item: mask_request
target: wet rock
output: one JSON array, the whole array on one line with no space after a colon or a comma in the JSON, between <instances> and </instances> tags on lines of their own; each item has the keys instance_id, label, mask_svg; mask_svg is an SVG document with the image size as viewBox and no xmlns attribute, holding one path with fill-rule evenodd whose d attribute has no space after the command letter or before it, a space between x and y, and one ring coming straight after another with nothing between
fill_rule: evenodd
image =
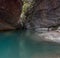
<instances>
[{"instance_id":1,"label":"wet rock","mask_svg":"<svg viewBox=\"0 0 60 58\"><path fill-rule=\"evenodd\" d=\"M22 0L0 0L0 30L12 29L16 29L16 28L18 24L19 18L20 20L20 16L22 9L22 4L23 6Z\"/></svg>"},{"instance_id":2,"label":"wet rock","mask_svg":"<svg viewBox=\"0 0 60 58\"><path fill-rule=\"evenodd\" d=\"M46 28L46 27L49 28L53 26L55 28L54 26L58 25L59 26L60 25L60 0L34 0L36 2L33 4L33 7L30 10L28 10L28 12L26 13L26 19L28 20L26 21L26 26L27 28L31 28L32 30L33 28L39 28L40 27L40 28ZM27 25L27 23L29 23L29 25ZM29 26L29 27L28 27Z\"/></svg>"},{"instance_id":3,"label":"wet rock","mask_svg":"<svg viewBox=\"0 0 60 58\"><path fill-rule=\"evenodd\" d=\"M16 28L12 26L11 25L6 23L2 21L0 21L0 30L4 30L2 31L7 30L13 29L12 30Z\"/></svg>"}]
</instances>

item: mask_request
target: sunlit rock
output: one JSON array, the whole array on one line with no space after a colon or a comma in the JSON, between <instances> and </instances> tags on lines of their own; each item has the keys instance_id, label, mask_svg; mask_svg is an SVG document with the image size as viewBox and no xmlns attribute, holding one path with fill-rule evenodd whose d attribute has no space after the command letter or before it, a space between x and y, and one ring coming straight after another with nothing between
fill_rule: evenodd
<instances>
[{"instance_id":1,"label":"sunlit rock","mask_svg":"<svg viewBox=\"0 0 60 58\"><path fill-rule=\"evenodd\" d=\"M38 35L40 38L40 40L52 42L60 43L60 32L58 31L50 31L52 32L48 32L39 34ZM39 40L38 38L37 40Z\"/></svg>"}]
</instances>

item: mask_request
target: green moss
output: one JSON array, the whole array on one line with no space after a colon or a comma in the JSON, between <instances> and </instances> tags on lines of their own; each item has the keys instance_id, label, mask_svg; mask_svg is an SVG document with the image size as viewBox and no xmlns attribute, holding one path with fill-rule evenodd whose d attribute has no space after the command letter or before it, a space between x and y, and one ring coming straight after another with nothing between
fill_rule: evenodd
<instances>
[{"instance_id":1,"label":"green moss","mask_svg":"<svg viewBox=\"0 0 60 58\"><path fill-rule=\"evenodd\" d=\"M21 17L23 23L26 19L24 18L26 17L25 14L32 6L32 1L34 0L29 1L31 0L23 0L23 6L21 16Z\"/></svg>"}]
</instances>

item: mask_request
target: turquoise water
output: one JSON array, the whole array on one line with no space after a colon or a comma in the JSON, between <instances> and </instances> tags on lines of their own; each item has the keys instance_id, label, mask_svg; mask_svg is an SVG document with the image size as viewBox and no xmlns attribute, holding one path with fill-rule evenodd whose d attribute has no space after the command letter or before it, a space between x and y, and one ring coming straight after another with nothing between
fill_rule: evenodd
<instances>
[{"instance_id":1,"label":"turquoise water","mask_svg":"<svg viewBox=\"0 0 60 58\"><path fill-rule=\"evenodd\" d=\"M0 58L60 58L60 44L59 44L48 42L41 41L39 42L33 39L37 39L38 38L35 34L34 32L28 31L8 31L6 32L0 32Z\"/></svg>"}]
</instances>

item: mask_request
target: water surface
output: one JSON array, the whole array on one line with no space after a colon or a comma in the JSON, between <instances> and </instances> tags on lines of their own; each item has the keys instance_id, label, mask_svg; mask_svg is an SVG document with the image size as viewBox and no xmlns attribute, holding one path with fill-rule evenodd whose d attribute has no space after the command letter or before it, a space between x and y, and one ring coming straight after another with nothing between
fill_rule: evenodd
<instances>
[{"instance_id":1,"label":"water surface","mask_svg":"<svg viewBox=\"0 0 60 58\"><path fill-rule=\"evenodd\" d=\"M48 42L40 41L34 40L38 38L35 33L36 32L26 31L9 31L5 32L0 32L0 58L60 58L60 44L58 44L50 42Z\"/></svg>"}]
</instances>

